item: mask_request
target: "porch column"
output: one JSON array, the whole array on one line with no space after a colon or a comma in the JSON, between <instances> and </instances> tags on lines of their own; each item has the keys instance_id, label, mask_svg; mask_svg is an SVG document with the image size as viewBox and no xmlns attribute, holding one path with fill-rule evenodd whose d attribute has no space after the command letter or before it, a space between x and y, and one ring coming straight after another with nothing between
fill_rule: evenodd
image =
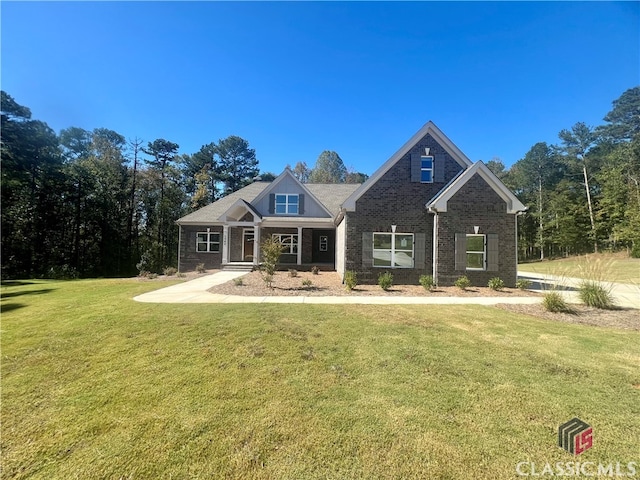
<instances>
[{"instance_id":1,"label":"porch column","mask_svg":"<svg viewBox=\"0 0 640 480\"><path fill-rule=\"evenodd\" d=\"M253 258L253 264L257 266L258 264L259 266L259 259L260 251L259 247L260 243L260 229L259 225L255 225L254 228L254 235Z\"/></svg>"},{"instance_id":2,"label":"porch column","mask_svg":"<svg viewBox=\"0 0 640 480\"><path fill-rule=\"evenodd\" d=\"M222 257L222 263L223 265L229 263L229 232L228 225L223 225L223 234Z\"/></svg>"},{"instance_id":3,"label":"porch column","mask_svg":"<svg viewBox=\"0 0 640 480\"><path fill-rule=\"evenodd\" d=\"M298 233L298 241L297 260L297 265L301 265L302 263L302 227L298 225L297 229Z\"/></svg>"}]
</instances>

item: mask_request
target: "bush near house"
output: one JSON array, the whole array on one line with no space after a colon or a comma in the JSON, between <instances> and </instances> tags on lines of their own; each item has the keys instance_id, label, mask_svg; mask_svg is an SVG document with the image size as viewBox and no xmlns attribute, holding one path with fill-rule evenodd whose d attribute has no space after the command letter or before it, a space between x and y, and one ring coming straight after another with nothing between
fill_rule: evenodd
<instances>
[{"instance_id":1,"label":"bush near house","mask_svg":"<svg viewBox=\"0 0 640 480\"><path fill-rule=\"evenodd\" d=\"M384 272L379 275L378 280L378 284L384 291L388 291L393 285L393 275L389 272Z\"/></svg>"}]
</instances>

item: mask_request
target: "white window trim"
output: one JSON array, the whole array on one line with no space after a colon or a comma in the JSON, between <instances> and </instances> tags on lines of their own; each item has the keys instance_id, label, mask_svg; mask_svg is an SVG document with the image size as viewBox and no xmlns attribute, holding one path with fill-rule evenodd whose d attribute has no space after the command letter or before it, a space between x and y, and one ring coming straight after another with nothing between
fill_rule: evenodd
<instances>
[{"instance_id":1,"label":"white window trim","mask_svg":"<svg viewBox=\"0 0 640 480\"><path fill-rule=\"evenodd\" d=\"M373 268L398 269L408 269L415 268L415 235L412 233L394 232L374 232L372 242L372 256L373 254L372 264ZM395 246L396 242L396 236L411 236L411 257L412 261L410 266L395 266L396 254L396 250ZM375 235L391 235L391 249L379 249L375 248ZM388 266L375 265L375 251L382 252L390 252L390 265ZM403 252L408 250L399 250Z\"/></svg>"},{"instance_id":2,"label":"white window trim","mask_svg":"<svg viewBox=\"0 0 640 480\"><path fill-rule=\"evenodd\" d=\"M299 215L300 208L299 206L300 198L299 194L289 193L276 193L274 199L274 213L277 215ZM278 205L285 205L285 213L277 213ZM285 200L284 204L282 203L278 203L278 196L284 196ZM294 205L295 205L298 210L294 213L289 211L289 208ZM297 203L290 203L290 197L294 196L297 198Z\"/></svg>"},{"instance_id":3,"label":"white window trim","mask_svg":"<svg viewBox=\"0 0 640 480\"><path fill-rule=\"evenodd\" d=\"M483 267L481 268L466 267L466 270L473 271L485 271L487 267L487 236L484 234L466 234L467 242L467 246L469 237L483 237L483 251L468 250L470 249L467 247L465 254L473 253L471 254L482 254L483 258L482 263ZM468 260L467 263L468 266Z\"/></svg>"},{"instance_id":4,"label":"white window trim","mask_svg":"<svg viewBox=\"0 0 640 480\"><path fill-rule=\"evenodd\" d=\"M284 245L289 246L288 251L283 250L282 254L286 254L297 255L299 248L299 237L297 233L292 234L286 233L281 234L277 233L276 234L272 234L272 238L278 241ZM281 241L283 237L292 237L292 242L289 244L285 244ZM297 247L294 252L294 246Z\"/></svg>"},{"instance_id":5,"label":"white window trim","mask_svg":"<svg viewBox=\"0 0 640 480\"><path fill-rule=\"evenodd\" d=\"M434 170L435 160L434 156L430 155L424 155L420 157L420 182L423 183L433 183L434 181ZM422 178L422 172L423 172L428 170L431 174L431 180L429 181L423 181ZM422 161L430 158L431 162L431 168L423 168L422 165Z\"/></svg>"},{"instance_id":6,"label":"white window trim","mask_svg":"<svg viewBox=\"0 0 640 480\"><path fill-rule=\"evenodd\" d=\"M207 228L207 231L196 232L196 253L220 253L221 237L222 236L221 232L217 231L212 232L210 228ZM198 245L205 244L207 248L206 250L198 250ZM199 240L199 235L206 235L207 240L203 241ZM213 241L212 238L213 235L217 236L217 241ZM217 245L217 250L212 249L212 245Z\"/></svg>"}]
</instances>

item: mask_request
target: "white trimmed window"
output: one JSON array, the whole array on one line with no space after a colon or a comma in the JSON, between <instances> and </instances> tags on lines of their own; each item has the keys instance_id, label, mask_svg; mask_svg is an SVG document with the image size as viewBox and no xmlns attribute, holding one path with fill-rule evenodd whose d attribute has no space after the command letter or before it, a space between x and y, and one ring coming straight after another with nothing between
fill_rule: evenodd
<instances>
[{"instance_id":1,"label":"white trimmed window","mask_svg":"<svg viewBox=\"0 0 640 480\"><path fill-rule=\"evenodd\" d=\"M413 234L399 233L373 233L373 267L401 268L413 268L414 264L414 238Z\"/></svg>"},{"instance_id":2,"label":"white trimmed window","mask_svg":"<svg viewBox=\"0 0 640 480\"><path fill-rule=\"evenodd\" d=\"M208 228L206 232L198 232L196 235L196 252L201 253L218 253L220 250L220 232L212 232Z\"/></svg>"},{"instance_id":3,"label":"white trimmed window","mask_svg":"<svg viewBox=\"0 0 640 480\"><path fill-rule=\"evenodd\" d=\"M275 194L275 214L299 214L299 195L295 194Z\"/></svg>"},{"instance_id":4,"label":"white trimmed window","mask_svg":"<svg viewBox=\"0 0 640 480\"><path fill-rule=\"evenodd\" d=\"M421 156L421 162L420 179L421 183L433 183L434 158L433 156Z\"/></svg>"},{"instance_id":5,"label":"white trimmed window","mask_svg":"<svg viewBox=\"0 0 640 480\"><path fill-rule=\"evenodd\" d=\"M273 239L279 241L283 246L282 254L297 254L298 250L298 234L272 234Z\"/></svg>"},{"instance_id":6,"label":"white trimmed window","mask_svg":"<svg viewBox=\"0 0 640 480\"><path fill-rule=\"evenodd\" d=\"M486 235L480 234L466 234L466 270L486 270Z\"/></svg>"}]
</instances>

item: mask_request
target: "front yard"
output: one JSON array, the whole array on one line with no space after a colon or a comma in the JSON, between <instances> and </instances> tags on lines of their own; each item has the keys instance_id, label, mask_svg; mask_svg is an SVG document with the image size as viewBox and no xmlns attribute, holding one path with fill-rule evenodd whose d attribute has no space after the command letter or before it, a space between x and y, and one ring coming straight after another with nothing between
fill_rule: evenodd
<instances>
[{"instance_id":1,"label":"front yard","mask_svg":"<svg viewBox=\"0 0 640 480\"><path fill-rule=\"evenodd\" d=\"M514 479L518 462L572 462L577 458L557 447L557 426L576 416L594 427L594 446L579 457L579 462L638 462L640 402L640 332L562 323L488 307L475 306L257 305L159 305L134 303L131 297L171 283L132 280L36 281L10 282L2 286L2 478L173 478L311 479L316 478L449 478Z\"/></svg>"}]
</instances>

